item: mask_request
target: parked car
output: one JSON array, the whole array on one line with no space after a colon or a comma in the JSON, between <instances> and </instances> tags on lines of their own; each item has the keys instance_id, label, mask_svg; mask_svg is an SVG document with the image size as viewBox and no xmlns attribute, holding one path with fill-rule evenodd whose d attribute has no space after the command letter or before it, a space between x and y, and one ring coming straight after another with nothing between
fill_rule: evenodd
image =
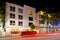
<instances>
[{"instance_id":1,"label":"parked car","mask_svg":"<svg viewBox=\"0 0 60 40\"><path fill-rule=\"evenodd\" d=\"M23 31L22 33L21 31L21 36L26 35L34 35L38 33L35 31Z\"/></svg>"}]
</instances>

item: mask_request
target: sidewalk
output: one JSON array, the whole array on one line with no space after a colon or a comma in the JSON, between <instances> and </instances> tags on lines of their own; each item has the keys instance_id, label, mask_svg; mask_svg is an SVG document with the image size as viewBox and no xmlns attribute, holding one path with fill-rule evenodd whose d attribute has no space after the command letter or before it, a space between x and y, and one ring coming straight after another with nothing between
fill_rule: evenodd
<instances>
[{"instance_id":1,"label":"sidewalk","mask_svg":"<svg viewBox=\"0 0 60 40\"><path fill-rule=\"evenodd\" d=\"M2 37L20 37L20 35L18 34L10 34L8 35L0 35L0 39Z\"/></svg>"}]
</instances>

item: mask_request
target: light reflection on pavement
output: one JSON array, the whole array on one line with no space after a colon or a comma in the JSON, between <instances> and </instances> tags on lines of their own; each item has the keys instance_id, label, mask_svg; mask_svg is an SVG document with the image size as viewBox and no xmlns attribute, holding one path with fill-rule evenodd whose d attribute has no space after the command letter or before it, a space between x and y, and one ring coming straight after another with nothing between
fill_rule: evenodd
<instances>
[{"instance_id":1,"label":"light reflection on pavement","mask_svg":"<svg viewBox=\"0 0 60 40\"><path fill-rule=\"evenodd\" d=\"M6 37L1 37L0 40L60 40L60 34L38 34L36 35L32 36L34 35L30 36L18 36Z\"/></svg>"}]
</instances>

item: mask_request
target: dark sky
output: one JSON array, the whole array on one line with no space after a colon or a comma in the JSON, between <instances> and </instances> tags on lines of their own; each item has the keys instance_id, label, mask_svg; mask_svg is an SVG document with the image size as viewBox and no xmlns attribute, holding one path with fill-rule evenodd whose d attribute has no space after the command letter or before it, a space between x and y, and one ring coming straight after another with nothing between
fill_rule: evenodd
<instances>
[{"instance_id":1,"label":"dark sky","mask_svg":"<svg viewBox=\"0 0 60 40\"><path fill-rule=\"evenodd\" d=\"M57 11L60 10L60 1L54 0L9 0L6 2L11 2L19 5L23 5L24 4L28 5L37 9L37 11L40 11L42 9L47 8L45 7L52 8L53 8L53 11Z\"/></svg>"}]
</instances>

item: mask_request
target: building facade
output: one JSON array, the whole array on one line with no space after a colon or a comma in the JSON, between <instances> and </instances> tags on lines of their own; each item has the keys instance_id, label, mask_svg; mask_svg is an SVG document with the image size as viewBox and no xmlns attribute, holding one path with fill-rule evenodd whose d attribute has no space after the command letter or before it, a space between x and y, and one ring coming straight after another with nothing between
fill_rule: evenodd
<instances>
[{"instance_id":1,"label":"building facade","mask_svg":"<svg viewBox=\"0 0 60 40\"><path fill-rule=\"evenodd\" d=\"M49 20L49 16L50 18L51 16L47 14L46 13L47 17L46 16L44 20L44 13L46 12L42 11L39 11L37 14L37 19L39 20L36 20L39 25L38 28L39 28L39 32L42 33L54 33L59 31L58 26L56 20ZM47 18L48 16L48 20Z\"/></svg>"},{"instance_id":2,"label":"building facade","mask_svg":"<svg viewBox=\"0 0 60 40\"><path fill-rule=\"evenodd\" d=\"M39 12L42 13L42 11L40 11L36 13L36 8L31 7L26 5L22 6L11 3L6 2L6 11L5 16L6 14L5 21L5 26L6 32L11 33L13 31L26 31L30 30L30 25L33 24L36 26L36 30L38 30L40 34L41 33L49 33L50 32L50 28L49 25L48 20L44 20L40 14L39 13ZM51 30L53 30L52 28Z\"/></svg>"},{"instance_id":3,"label":"building facade","mask_svg":"<svg viewBox=\"0 0 60 40\"><path fill-rule=\"evenodd\" d=\"M37 14L37 18L35 18L39 20L36 20L38 24L37 26L38 26L39 33L47 33L49 29L48 28L47 20L44 20L41 15L41 13L44 11L41 11L37 12L36 16Z\"/></svg>"},{"instance_id":4,"label":"building facade","mask_svg":"<svg viewBox=\"0 0 60 40\"><path fill-rule=\"evenodd\" d=\"M5 16L6 14L5 21L5 26L6 32L10 33L10 32L14 30L15 31L22 31L27 29L27 30L31 27L28 27L32 24L36 25L35 24L35 17L36 9L32 7L25 5L23 7L15 4L6 2L6 12Z\"/></svg>"}]
</instances>

